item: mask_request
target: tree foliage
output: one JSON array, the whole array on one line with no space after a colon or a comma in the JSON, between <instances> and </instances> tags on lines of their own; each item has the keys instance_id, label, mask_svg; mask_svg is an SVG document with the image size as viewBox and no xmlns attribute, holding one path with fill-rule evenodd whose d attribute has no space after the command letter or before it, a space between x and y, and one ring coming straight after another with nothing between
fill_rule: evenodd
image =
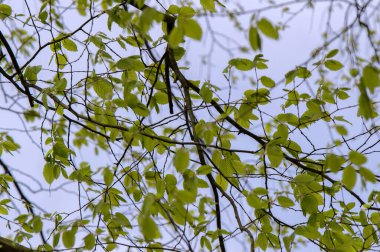
<instances>
[{"instance_id":1,"label":"tree foliage","mask_svg":"<svg viewBox=\"0 0 380 252\"><path fill-rule=\"evenodd\" d=\"M330 251L379 251L380 206L378 154L379 150L378 101L380 74L379 2L371 0L326 0L235 2L216 0L184 1L105 0L83 0L67 1L49 0L25 1L0 2L0 59L2 127L0 133L0 164L4 172L0 174L0 217L4 225L0 232L0 251L123 251L127 250L170 251L225 251L238 248L247 251L294 251L304 247ZM270 66L276 61L286 62L291 59L279 54L272 60L265 55L278 47L286 54L286 45L280 43L299 16L305 13L324 13L325 27L318 47L303 57L306 61L287 65L287 70L281 73ZM39 150L39 154L24 158L31 148ZM22 158L24 167L15 167L13 163ZM292 37L293 42L302 42L303 37ZM198 53L205 50L207 54L199 60ZM203 71L195 74L200 65Z\"/></svg>"}]
</instances>

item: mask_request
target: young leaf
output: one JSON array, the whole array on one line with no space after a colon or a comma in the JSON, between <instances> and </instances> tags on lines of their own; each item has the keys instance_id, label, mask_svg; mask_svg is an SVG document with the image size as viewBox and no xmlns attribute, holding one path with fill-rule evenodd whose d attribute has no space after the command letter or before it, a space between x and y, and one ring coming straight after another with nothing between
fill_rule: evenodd
<instances>
[{"instance_id":1,"label":"young leaf","mask_svg":"<svg viewBox=\"0 0 380 252\"><path fill-rule=\"evenodd\" d=\"M160 232L157 225L153 219L152 220L151 216L146 216L142 214L138 216L138 222L140 229L140 230L143 235L145 240L147 241L151 241L155 239L161 237Z\"/></svg>"},{"instance_id":2,"label":"young leaf","mask_svg":"<svg viewBox=\"0 0 380 252\"><path fill-rule=\"evenodd\" d=\"M205 10L207 10L211 12L215 12L215 4L214 0L200 0L200 2L202 6Z\"/></svg>"},{"instance_id":3,"label":"young leaf","mask_svg":"<svg viewBox=\"0 0 380 252\"><path fill-rule=\"evenodd\" d=\"M93 84L93 88L97 95L101 98L105 100L109 100L112 99L113 93L113 85L107 80L103 78L97 78Z\"/></svg>"},{"instance_id":4,"label":"young leaf","mask_svg":"<svg viewBox=\"0 0 380 252\"><path fill-rule=\"evenodd\" d=\"M177 149L173 159L173 164L177 170L178 172L182 172L188 167L189 163L189 152L184 148L179 148L181 149Z\"/></svg>"},{"instance_id":5,"label":"young leaf","mask_svg":"<svg viewBox=\"0 0 380 252\"><path fill-rule=\"evenodd\" d=\"M233 66L237 69L243 71L248 71L252 69L253 69L254 65L252 61L248 59L242 58L234 58L236 59L232 59L229 61L229 65Z\"/></svg>"},{"instance_id":6,"label":"young leaf","mask_svg":"<svg viewBox=\"0 0 380 252\"><path fill-rule=\"evenodd\" d=\"M331 51L327 53L326 58L331 58L335 56L339 51L338 49L335 49L331 50Z\"/></svg>"},{"instance_id":7,"label":"young leaf","mask_svg":"<svg viewBox=\"0 0 380 252\"><path fill-rule=\"evenodd\" d=\"M262 76L260 79L263 85L269 88L271 88L275 86L275 82L270 78L266 76Z\"/></svg>"},{"instance_id":8,"label":"young leaf","mask_svg":"<svg viewBox=\"0 0 380 252\"><path fill-rule=\"evenodd\" d=\"M281 163L283 159L283 153L281 148L279 145L272 142L270 142L266 147L266 155L267 155L270 162L273 167L278 167Z\"/></svg>"},{"instance_id":9,"label":"young leaf","mask_svg":"<svg viewBox=\"0 0 380 252\"><path fill-rule=\"evenodd\" d=\"M358 165L362 165L366 163L367 161L367 157L361 153L356 151L350 151L349 154L349 160L354 164Z\"/></svg>"},{"instance_id":10,"label":"young leaf","mask_svg":"<svg viewBox=\"0 0 380 252\"><path fill-rule=\"evenodd\" d=\"M193 19L188 19L182 24L184 29L184 34L188 37L192 38L196 40L201 40L202 36L202 29L198 22Z\"/></svg>"},{"instance_id":11,"label":"young leaf","mask_svg":"<svg viewBox=\"0 0 380 252\"><path fill-rule=\"evenodd\" d=\"M0 20L3 20L12 14L12 9L9 5L5 4L0 4Z\"/></svg>"},{"instance_id":12,"label":"young leaf","mask_svg":"<svg viewBox=\"0 0 380 252\"><path fill-rule=\"evenodd\" d=\"M328 60L324 62L325 67L329 69L329 70L336 71L337 71L343 68L342 62L341 64L339 61L335 60Z\"/></svg>"},{"instance_id":13,"label":"young leaf","mask_svg":"<svg viewBox=\"0 0 380 252\"><path fill-rule=\"evenodd\" d=\"M380 86L380 74L379 70L371 65L367 65L363 70L363 74L362 79L364 86L365 86L369 89L371 93L374 93L375 88Z\"/></svg>"},{"instance_id":14,"label":"young leaf","mask_svg":"<svg viewBox=\"0 0 380 252\"><path fill-rule=\"evenodd\" d=\"M261 50L261 39L260 35L255 27L251 26L249 32L249 41L252 49L256 51L259 50Z\"/></svg>"},{"instance_id":15,"label":"young leaf","mask_svg":"<svg viewBox=\"0 0 380 252\"><path fill-rule=\"evenodd\" d=\"M277 199L279 204L283 207L286 208L294 206L294 202L289 198L284 196L279 196Z\"/></svg>"},{"instance_id":16,"label":"young leaf","mask_svg":"<svg viewBox=\"0 0 380 252\"><path fill-rule=\"evenodd\" d=\"M73 248L73 247L75 243L75 235L77 233L72 231L74 230L66 230L68 231L64 231L62 235L62 239L63 245L67 248Z\"/></svg>"},{"instance_id":17,"label":"young leaf","mask_svg":"<svg viewBox=\"0 0 380 252\"><path fill-rule=\"evenodd\" d=\"M50 163L51 162L46 162L46 164L44 166L43 170L43 174L45 181L49 184L51 184L54 180L55 179L54 172L54 164Z\"/></svg>"},{"instance_id":18,"label":"young leaf","mask_svg":"<svg viewBox=\"0 0 380 252\"><path fill-rule=\"evenodd\" d=\"M278 40L279 38L279 34L277 28L275 28L269 20L265 18L261 18L257 23L257 25L261 32L268 37L273 39Z\"/></svg>"},{"instance_id":19,"label":"young leaf","mask_svg":"<svg viewBox=\"0 0 380 252\"><path fill-rule=\"evenodd\" d=\"M78 51L76 43L71 40L67 38L66 40L65 38L62 42L63 47L68 50L74 52Z\"/></svg>"},{"instance_id":20,"label":"young leaf","mask_svg":"<svg viewBox=\"0 0 380 252\"><path fill-rule=\"evenodd\" d=\"M184 35L184 30L177 27L174 27L169 36L169 37L168 41L170 45L174 48L178 47L179 44L182 43Z\"/></svg>"},{"instance_id":21,"label":"young leaf","mask_svg":"<svg viewBox=\"0 0 380 252\"><path fill-rule=\"evenodd\" d=\"M343 171L342 180L343 184L345 184L348 189L352 189L355 185L356 184L356 180L357 176L356 171L352 166L347 166Z\"/></svg>"}]
</instances>

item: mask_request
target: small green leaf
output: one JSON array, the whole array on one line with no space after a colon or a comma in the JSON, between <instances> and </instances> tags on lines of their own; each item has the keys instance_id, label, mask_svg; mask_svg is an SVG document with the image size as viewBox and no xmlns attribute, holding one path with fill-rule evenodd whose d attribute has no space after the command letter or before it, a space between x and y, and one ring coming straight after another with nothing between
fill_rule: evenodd
<instances>
[{"instance_id":1,"label":"small green leaf","mask_svg":"<svg viewBox=\"0 0 380 252\"><path fill-rule=\"evenodd\" d=\"M179 13L180 16L186 18L190 18L194 16L195 15L195 11L192 7L188 6L184 6L180 8Z\"/></svg>"},{"instance_id":2,"label":"small green leaf","mask_svg":"<svg viewBox=\"0 0 380 252\"><path fill-rule=\"evenodd\" d=\"M189 152L184 148L179 148L181 149L177 149L173 159L173 164L177 170L179 172L183 172L189 165Z\"/></svg>"},{"instance_id":3,"label":"small green leaf","mask_svg":"<svg viewBox=\"0 0 380 252\"><path fill-rule=\"evenodd\" d=\"M363 74L362 79L364 86L365 86L369 89L371 93L374 93L375 88L380 86L380 81L379 70L371 65L367 65L363 70Z\"/></svg>"},{"instance_id":4,"label":"small green leaf","mask_svg":"<svg viewBox=\"0 0 380 252\"><path fill-rule=\"evenodd\" d=\"M325 67L329 69L329 70L336 71L341 70L339 69L343 68L343 64L336 60L328 60L324 62Z\"/></svg>"},{"instance_id":5,"label":"small green leaf","mask_svg":"<svg viewBox=\"0 0 380 252\"><path fill-rule=\"evenodd\" d=\"M9 5L5 4L0 4L0 20L3 20L12 14L12 9Z\"/></svg>"},{"instance_id":6,"label":"small green leaf","mask_svg":"<svg viewBox=\"0 0 380 252\"><path fill-rule=\"evenodd\" d=\"M55 178L54 173L54 164L53 164L49 162L47 162L44 166L43 171L43 175L46 182L50 184L54 181Z\"/></svg>"},{"instance_id":7,"label":"small green leaf","mask_svg":"<svg viewBox=\"0 0 380 252\"><path fill-rule=\"evenodd\" d=\"M112 184L114 177L114 175L109 168L105 168L103 172L104 181L106 186L110 186Z\"/></svg>"},{"instance_id":8,"label":"small green leaf","mask_svg":"<svg viewBox=\"0 0 380 252\"><path fill-rule=\"evenodd\" d=\"M90 250L94 248L95 244L95 236L91 233L89 234L83 239L85 244L85 249Z\"/></svg>"},{"instance_id":9,"label":"small green leaf","mask_svg":"<svg viewBox=\"0 0 380 252\"><path fill-rule=\"evenodd\" d=\"M353 166L348 166L343 170L342 179L343 184L349 189L351 189L355 186L357 177L356 171Z\"/></svg>"},{"instance_id":10,"label":"small green leaf","mask_svg":"<svg viewBox=\"0 0 380 252\"><path fill-rule=\"evenodd\" d=\"M69 154L69 150L63 142L59 141L58 141L54 144L53 148L53 152L55 156L58 156L67 159Z\"/></svg>"},{"instance_id":11,"label":"small green leaf","mask_svg":"<svg viewBox=\"0 0 380 252\"><path fill-rule=\"evenodd\" d=\"M67 230L62 233L62 239L63 245L67 248L73 248L75 243L75 234L77 233L72 230Z\"/></svg>"},{"instance_id":12,"label":"small green leaf","mask_svg":"<svg viewBox=\"0 0 380 252\"><path fill-rule=\"evenodd\" d=\"M294 204L293 200L292 200L287 197L283 196L279 196L277 199L279 204L283 207L286 208L294 206Z\"/></svg>"},{"instance_id":13,"label":"small green leaf","mask_svg":"<svg viewBox=\"0 0 380 252\"><path fill-rule=\"evenodd\" d=\"M331 51L327 53L326 58L331 58L335 56L339 51L338 49L335 49L331 50Z\"/></svg>"},{"instance_id":14,"label":"small green leaf","mask_svg":"<svg viewBox=\"0 0 380 252\"><path fill-rule=\"evenodd\" d=\"M247 59L243 58L234 58L236 59L232 59L229 61L229 65L233 66L237 69L243 71L248 71L252 69L253 69L254 65L252 61L252 60Z\"/></svg>"},{"instance_id":15,"label":"small green leaf","mask_svg":"<svg viewBox=\"0 0 380 252\"><path fill-rule=\"evenodd\" d=\"M361 153L356 151L350 151L349 156L349 160L354 164L358 165L362 165L366 163L367 161L367 157Z\"/></svg>"},{"instance_id":16,"label":"small green leaf","mask_svg":"<svg viewBox=\"0 0 380 252\"><path fill-rule=\"evenodd\" d=\"M111 100L113 95L113 87L112 83L107 80L103 78L96 78L94 82L93 83L93 88L97 95L101 98L105 100Z\"/></svg>"},{"instance_id":17,"label":"small green leaf","mask_svg":"<svg viewBox=\"0 0 380 252\"><path fill-rule=\"evenodd\" d=\"M138 225L139 223L140 230L143 235L145 240L147 241L151 241L155 239L161 237L160 232L157 225L153 219L152 220L151 216L146 216L142 214L140 214L138 218Z\"/></svg>"},{"instance_id":18,"label":"small green leaf","mask_svg":"<svg viewBox=\"0 0 380 252\"><path fill-rule=\"evenodd\" d=\"M312 195L306 195L301 201L301 207L304 214L306 216L307 213L311 214L319 212L318 211L318 202L316 198Z\"/></svg>"},{"instance_id":19,"label":"small green leaf","mask_svg":"<svg viewBox=\"0 0 380 252\"><path fill-rule=\"evenodd\" d=\"M123 70L138 71L143 71L145 70L145 66L140 59L136 58L140 56L130 56L130 57L119 59L121 60L117 61L115 66L119 69Z\"/></svg>"},{"instance_id":20,"label":"small green leaf","mask_svg":"<svg viewBox=\"0 0 380 252\"><path fill-rule=\"evenodd\" d=\"M213 93L209 86L210 85L204 84L200 90L199 94L200 94L205 102L209 103L211 102L213 97Z\"/></svg>"},{"instance_id":21,"label":"small green leaf","mask_svg":"<svg viewBox=\"0 0 380 252\"><path fill-rule=\"evenodd\" d=\"M261 32L268 37L276 40L279 39L279 35L278 31L272 24L268 19L264 18L261 18L257 23L257 25Z\"/></svg>"},{"instance_id":22,"label":"small green leaf","mask_svg":"<svg viewBox=\"0 0 380 252\"><path fill-rule=\"evenodd\" d=\"M63 47L68 50L74 52L78 51L76 43L71 40L67 38L66 40L65 38L62 42Z\"/></svg>"},{"instance_id":23,"label":"small green leaf","mask_svg":"<svg viewBox=\"0 0 380 252\"><path fill-rule=\"evenodd\" d=\"M263 202L255 193L252 192L248 194L247 199L248 204L252 207L258 209L263 208L264 205Z\"/></svg>"},{"instance_id":24,"label":"small green leaf","mask_svg":"<svg viewBox=\"0 0 380 252\"><path fill-rule=\"evenodd\" d=\"M303 173L298 175L294 178L295 183L298 184L308 184L316 179L312 176L306 173Z\"/></svg>"},{"instance_id":25,"label":"small green leaf","mask_svg":"<svg viewBox=\"0 0 380 252\"><path fill-rule=\"evenodd\" d=\"M169 36L169 37L168 41L170 45L174 48L178 47L179 44L182 43L184 35L184 30L177 27L174 27Z\"/></svg>"},{"instance_id":26,"label":"small green leaf","mask_svg":"<svg viewBox=\"0 0 380 252\"><path fill-rule=\"evenodd\" d=\"M275 86L275 82L270 78L266 76L262 76L261 79L262 84L267 87L270 88L274 87Z\"/></svg>"},{"instance_id":27,"label":"small green leaf","mask_svg":"<svg viewBox=\"0 0 380 252\"><path fill-rule=\"evenodd\" d=\"M197 169L197 174L200 175L206 175L210 173L211 173L212 169L213 168L209 165L203 165Z\"/></svg>"},{"instance_id":28,"label":"small green leaf","mask_svg":"<svg viewBox=\"0 0 380 252\"><path fill-rule=\"evenodd\" d=\"M0 215L8 215L8 211L7 208L1 205L0 206Z\"/></svg>"},{"instance_id":29,"label":"small green leaf","mask_svg":"<svg viewBox=\"0 0 380 252\"><path fill-rule=\"evenodd\" d=\"M201 40L202 36L202 29L198 22L193 19L187 19L182 25L184 29L184 33L186 36L196 40Z\"/></svg>"},{"instance_id":30,"label":"small green leaf","mask_svg":"<svg viewBox=\"0 0 380 252\"><path fill-rule=\"evenodd\" d=\"M261 50L261 39L260 35L255 27L251 26L249 32L249 41L252 49L256 51L259 50Z\"/></svg>"},{"instance_id":31,"label":"small green leaf","mask_svg":"<svg viewBox=\"0 0 380 252\"><path fill-rule=\"evenodd\" d=\"M214 0L200 0L200 2L203 8L208 11L213 12L215 12L215 4Z\"/></svg>"},{"instance_id":32,"label":"small green leaf","mask_svg":"<svg viewBox=\"0 0 380 252\"><path fill-rule=\"evenodd\" d=\"M265 233L259 233L256 242L257 240L257 243L261 249L265 251L268 245L268 239Z\"/></svg>"},{"instance_id":33,"label":"small green leaf","mask_svg":"<svg viewBox=\"0 0 380 252\"><path fill-rule=\"evenodd\" d=\"M279 145L272 142L270 142L266 147L266 153L270 162L273 167L278 167L281 163L283 159L284 156L281 148Z\"/></svg>"},{"instance_id":34,"label":"small green leaf","mask_svg":"<svg viewBox=\"0 0 380 252\"><path fill-rule=\"evenodd\" d=\"M364 179L373 183L376 183L377 180L375 174L370 170L364 167L360 167L359 170L360 174Z\"/></svg>"}]
</instances>

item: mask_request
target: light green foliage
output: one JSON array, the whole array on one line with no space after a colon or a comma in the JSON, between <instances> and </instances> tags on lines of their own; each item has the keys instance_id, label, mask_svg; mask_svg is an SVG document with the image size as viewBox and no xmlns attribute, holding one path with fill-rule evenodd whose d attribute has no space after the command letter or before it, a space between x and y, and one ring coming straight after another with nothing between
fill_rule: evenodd
<instances>
[{"instance_id":1,"label":"light green foliage","mask_svg":"<svg viewBox=\"0 0 380 252\"><path fill-rule=\"evenodd\" d=\"M0 40L0 117L0 208L1 236L11 238L17 244L30 245L36 251L230 251L302 251L315 248L325 251L377 251L379 244L380 210L379 175L379 128L378 123L380 75L379 34L376 4L359 1L353 6L349 1L257 1L253 4L242 1L202 0L197 1L93 0L61 1L5 1L0 4L1 35ZM321 13L329 18L320 23ZM10 246L0 238L0 246ZM319 40L312 33L323 34ZM306 21L312 12L313 22Z\"/></svg>"},{"instance_id":2,"label":"light green foliage","mask_svg":"<svg viewBox=\"0 0 380 252\"><path fill-rule=\"evenodd\" d=\"M0 19L3 20L12 14L12 10L11 6L10 6L6 4L0 4Z\"/></svg>"}]
</instances>

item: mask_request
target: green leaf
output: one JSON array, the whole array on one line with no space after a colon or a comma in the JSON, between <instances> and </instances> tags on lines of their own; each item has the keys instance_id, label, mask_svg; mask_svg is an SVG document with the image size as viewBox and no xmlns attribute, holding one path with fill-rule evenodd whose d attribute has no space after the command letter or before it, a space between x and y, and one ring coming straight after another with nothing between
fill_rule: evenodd
<instances>
[{"instance_id":1,"label":"green leaf","mask_svg":"<svg viewBox=\"0 0 380 252\"><path fill-rule=\"evenodd\" d=\"M173 164L178 172L182 173L189 165L189 152L184 148L179 148L181 149L177 149L173 159Z\"/></svg>"},{"instance_id":2,"label":"green leaf","mask_svg":"<svg viewBox=\"0 0 380 252\"><path fill-rule=\"evenodd\" d=\"M200 2L203 8L208 11L213 12L215 12L215 4L214 0L200 0Z\"/></svg>"},{"instance_id":3,"label":"green leaf","mask_svg":"<svg viewBox=\"0 0 380 252\"><path fill-rule=\"evenodd\" d=\"M73 230L67 230L62 233L62 239L63 245L67 248L73 248L75 243L75 236L76 232L73 232Z\"/></svg>"},{"instance_id":4,"label":"green leaf","mask_svg":"<svg viewBox=\"0 0 380 252\"><path fill-rule=\"evenodd\" d=\"M157 225L153 219L152 220L151 216L147 216L140 214L138 218L138 222L140 229L140 230L143 235L145 240L148 241L152 241L155 239L159 238L161 236Z\"/></svg>"},{"instance_id":5,"label":"green leaf","mask_svg":"<svg viewBox=\"0 0 380 252\"><path fill-rule=\"evenodd\" d=\"M261 50L261 39L260 35L255 27L251 26L249 32L249 41L252 49L256 51L259 50Z\"/></svg>"},{"instance_id":6,"label":"green leaf","mask_svg":"<svg viewBox=\"0 0 380 252\"><path fill-rule=\"evenodd\" d=\"M259 233L256 242L257 240L257 243L261 249L265 251L267 248L268 243L268 239L265 233Z\"/></svg>"},{"instance_id":7,"label":"green leaf","mask_svg":"<svg viewBox=\"0 0 380 252\"><path fill-rule=\"evenodd\" d=\"M280 124L279 126L278 124L277 130L274 134L273 137L273 141L276 141L278 143L285 143L287 141L288 137L288 127L286 125L282 124Z\"/></svg>"},{"instance_id":8,"label":"green leaf","mask_svg":"<svg viewBox=\"0 0 380 252\"><path fill-rule=\"evenodd\" d=\"M268 37L273 39L277 40L279 39L279 35L278 31L272 24L268 19L264 18L261 18L257 23L257 25L261 32Z\"/></svg>"},{"instance_id":9,"label":"green leaf","mask_svg":"<svg viewBox=\"0 0 380 252\"><path fill-rule=\"evenodd\" d=\"M263 85L269 88L271 88L275 86L275 82L270 78L266 76L262 76L261 79L260 79Z\"/></svg>"},{"instance_id":10,"label":"green leaf","mask_svg":"<svg viewBox=\"0 0 380 252\"><path fill-rule=\"evenodd\" d=\"M90 250L94 248L95 244L95 236L91 233L86 236L85 236L83 240L84 240L85 245L85 249Z\"/></svg>"},{"instance_id":11,"label":"green leaf","mask_svg":"<svg viewBox=\"0 0 380 252\"><path fill-rule=\"evenodd\" d=\"M0 4L0 20L3 20L8 17L12 14L12 9L9 5L5 4Z\"/></svg>"},{"instance_id":12,"label":"green leaf","mask_svg":"<svg viewBox=\"0 0 380 252\"><path fill-rule=\"evenodd\" d=\"M364 81L362 77L361 80L359 84L359 88L360 92L359 101L358 115L362 116L367 120L373 118L374 118L378 115L376 111L372 102L368 96L367 92L364 85Z\"/></svg>"},{"instance_id":13,"label":"green leaf","mask_svg":"<svg viewBox=\"0 0 380 252\"><path fill-rule=\"evenodd\" d=\"M294 204L293 200L290 199L290 198L283 196L279 196L277 199L279 204L283 207L286 208L294 206Z\"/></svg>"},{"instance_id":14,"label":"green leaf","mask_svg":"<svg viewBox=\"0 0 380 252\"><path fill-rule=\"evenodd\" d=\"M304 214L306 216L307 213L311 214L319 212L318 211L318 202L316 198L312 195L307 195L303 197L301 201L301 207Z\"/></svg>"},{"instance_id":15,"label":"green leaf","mask_svg":"<svg viewBox=\"0 0 380 252\"><path fill-rule=\"evenodd\" d=\"M368 181L373 182L371 183L376 183L377 181L375 174L370 170L364 167L360 167L359 170L359 172L362 177L363 178Z\"/></svg>"},{"instance_id":16,"label":"green leaf","mask_svg":"<svg viewBox=\"0 0 380 252\"><path fill-rule=\"evenodd\" d=\"M278 144L271 142L266 146L266 155L267 155L270 162L273 167L278 167L281 163L283 159L284 156L281 148Z\"/></svg>"},{"instance_id":17,"label":"green leaf","mask_svg":"<svg viewBox=\"0 0 380 252\"><path fill-rule=\"evenodd\" d=\"M35 84L37 82L38 78L38 73L41 71L42 67L42 66L38 65L40 66L29 66L25 69L24 76L31 84Z\"/></svg>"},{"instance_id":18,"label":"green leaf","mask_svg":"<svg viewBox=\"0 0 380 252\"><path fill-rule=\"evenodd\" d=\"M313 181L315 181L315 177L312 176L306 173L304 173L297 175L294 179L295 183L298 184L308 184Z\"/></svg>"},{"instance_id":19,"label":"green leaf","mask_svg":"<svg viewBox=\"0 0 380 252\"><path fill-rule=\"evenodd\" d=\"M67 58L67 56L59 53L58 53L55 54L56 58L56 63L61 70L64 69L64 68L67 64L68 63Z\"/></svg>"},{"instance_id":20,"label":"green leaf","mask_svg":"<svg viewBox=\"0 0 380 252\"><path fill-rule=\"evenodd\" d=\"M0 205L0 215L8 215L8 211L7 208L3 207L5 206Z\"/></svg>"},{"instance_id":21,"label":"green leaf","mask_svg":"<svg viewBox=\"0 0 380 252\"><path fill-rule=\"evenodd\" d=\"M351 166L347 166L343 171L342 177L342 181L345 186L349 189L351 189L355 186L357 177L356 170Z\"/></svg>"},{"instance_id":22,"label":"green leaf","mask_svg":"<svg viewBox=\"0 0 380 252\"><path fill-rule=\"evenodd\" d=\"M67 159L69 155L69 150L63 142L59 141L58 141L54 144L53 149L54 155L57 156Z\"/></svg>"},{"instance_id":23,"label":"green leaf","mask_svg":"<svg viewBox=\"0 0 380 252\"><path fill-rule=\"evenodd\" d=\"M174 27L169 36L168 43L169 41L170 46L172 46L174 48L178 47L179 44L182 43L184 35L184 30L177 27Z\"/></svg>"},{"instance_id":24,"label":"green leaf","mask_svg":"<svg viewBox=\"0 0 380 252\"><path fill-rule=\"evenodd\" d=\"M326 167L332 171L333 172L338 172L341 168L345 161L344 157L333 154L328 154L326 158Z\"/></svg>"},{"instance_id":25,"label":"green leaf","mask_svg":"<svg viewBox=\"0 0 380 252\"><path fill-rule=\"evenodd\" d=\"M331 50L331 51L327 53L326 58L331 58L335 56L339 51L338 49L335 49Z\"/></svg>"},{"instance_id":26,"label":"green leaf","mask_svg":"<svg viewBox=\"0 0 380 252\"><path fill-rule=\"evenodd\" d=\"M145 70L145 66L141 61L141 60L137 58L140 56L130 56L130 57L119 59L121 60L117 61L115 66L119 69L123 70L138 71L143 71Z\"/></svg>"},{"instance_id":27,"label":"green leaf","mask_svg":"<svg viewBox=\"0 0 380 252\"><path fill-rule=\"evenodd\" d=\"M205 102L209 103L211 102L213 97L213 93L208 84L204 84L200 90L199 94L201 95Z\"/></svg>"},{"instance_id":28,"label":"green leaf","mask_svg":"<svg viewBox=\"0 0 380 252\"><path fill-rule=\"evenodd\" d=\"M202 36L202 29L198 22L193 19L187 19L182 25L184 29L184 33L186 36L196 40L201 40Z\"/></svg>"},{"instance_id":29,"label":"green leaf","mask_svg":"<svg viewBox=\"0 0 380 252\"><path fill-rule=\"evenodd\" d=\"M225 191L227 190L229 182L228 184L228 182L221 174L217 174L217 176L215 178L215 182Z\"/></svg>"},{"instance_id":30,"label":"green leaf","mask_svg":"<svg viewBox=\"0 0 380 252\"><path fill-rule=\"evenodd\" d=\"M76 43L71 40L67 38L66 40L65 38L62 42L63 47L68 50L74 52L78 51Z\"/></svg>"},{"instance_id":31,"label":"green leaf","mask_svg":"<svg viewBox=\"0 0 380 252\"><path fill-rule=\"evenodd\" d=\"M50 184L54 181L55 177L54 168L55 168L53 163L47 162L44 166L43 171L43 175L46 182Z\"/></svg>"},{"instance_id":32,"label":"green leaf","mask_svg":"<svg viewBox=\"0 0 380 252\"><path fill-rule=\"evenodd\" d=\"M341 70L339 69L343 68L343 64L336 60L328 60L324 62L325 67L329 69L329 70L336 71Z\"/></svg>"},{"instance_id":33,"label":"green leaf","mask_svg":"<svg viewBox=\"0 0 380 252\"><path fill-rule=\"evenodd\" d=\"M371 93L374 93L375 88L380 86L380 81L379 70L371 65L367 65L363 70L362 80L364 85L365 86L369 89Z\"/></svg>"},{"instance_id":34,"label":"green leaf","mask_svg":"<svg viewBox=\"0 0 380 252\"><path fill-rule=\"evenodd\" d=\"M180 8L179 13L180 16L186 18L191 18L195 15L195 11L192 7L188 6L184 6Z\"/></svg>"},{"instance_id":35,"label":"green leaf","mask_svg":"<svg viewBox=\"0 0 380 252\"><path fill-rule=\"evenodd\" d=\"M240 58L230 59L229 64L230 66L234 66L237 69L243 71L248 71L252 69L253 69L254 66L253 61L249 60L250 59Z\"/></svg>"},{"instance_id":36,"label":"green leaf","mask_svg":"<svg viewBox=\"0 0 380 252\"><path fill-rule=\"evenodd\" d=\"M140 102L139 102L134 106L133 105L132 109L137 115L145 117L150 115L150 111L145 105Z\"/></svg>"},{"instance_id":37,"label":"green leaf","mask_svg":"<svg viewBox=\"0 0 380 252\"><path fill-rule=\"evenodd\" d=\"M112 184L114 177L114 175L109 168L105 168L103 172L104 181L106 186L110 186Z\"/></svg>"},{"instance_id":38,"label":"green leaf","mask_svg":"<svg viewBox=\"0 0 380 252\"><path fill-rule=\"evenodd\" d=\"M350 151L349 154L349 160L354 164L358 165L362 165L366 163L367 161L367 157L361 153L356 151Z\"/></svg>"},{"instance_id":39,"label":"green leaf","mask_svg":"<svg viewBox=\"0 0 380 252\"><path fill-rule=\"evenodd\" d=\"M113 95L113 87L112 83L107 80L103 78L96 78L94 82L93 83L93 88L96 94L101 98L105 100L111 100Z\"/></svg>"},{"instance_id":40,"label":"green leaf","mask_svg":"<svg viewBox=\"0 0 380 252\"><path fill-rule=\"evenodd\" d=\"M247 199L248 204L252 207L258 209L263 208L264 205L263 202L255 193L252 192L248 194Z\"/></svg>"},{"instance_id":41,"label":"green leaf","mask_svg":"<svg viewBox=\"0 0 380 252\"><path fill-rule=\"evenodd\" d=\"M206 175L211 173L212 169L213 168L209 165L203 165L197 169L197 174L200 175Z\"/></svg>"}]
</instances>

